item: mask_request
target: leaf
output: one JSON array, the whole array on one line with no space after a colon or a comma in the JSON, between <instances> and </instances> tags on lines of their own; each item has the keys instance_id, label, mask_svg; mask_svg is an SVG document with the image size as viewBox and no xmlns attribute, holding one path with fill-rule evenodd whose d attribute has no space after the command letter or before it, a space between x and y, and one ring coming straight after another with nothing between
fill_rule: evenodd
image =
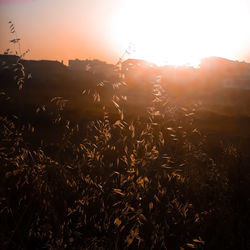
<instances>
[{"instance_id":1,"label":"leaf","mask_svg":"<svg viewBox=\"0 0 250 250\"><path fill-rule=\"evenodd\" d=\"M120 107L113 99L112 101L116 108L119 108Z\"/></svg>"},{"instance_id":2,"label":"leaf","mask_svg":"<svg viewBox=\"0 0 250 250\"><path fill-rule=\"evenodd\" d=\"M203 240L199 239L193 239L193 242L198 243L202 243L200 244L205 245L205 242Z\"/></svg>"},{"instance_id":3,"label":"leaf","mask_svg":"<svg viewBox=\"0 0 250 250\"><path fill-rule=\"evenodd\" d=\"M196 248L194 244L189 243L185 244L190 248L194 248L192 249Z\"/></svg>"},{"instance_id":4,"label":"leaf","mask_svg":"<svg viewBox=\"0 0 250 250\"><path fill-rule=\"evenodd\" d=\"M51 102L55 102L53 101L64 99L61 97L54 97L49 101Z\"/></svg>"},{"instance_id":5,"label":"leaf","mask_svg":"<svg viewBox=\"0 0 250 250\"><path fill-rule=\"evenodd\" d=\"M114 126L120 126L121 124L121 120L117 120L114 124Z\"/></svg>"},{"instance_id":6,"label":"leaf","mask_svg":"<svg viewBox=\"0 0 250 250\"><path fill-rule=\"evenodd\" d=\"M120 116L121 120L124 120L124 115L123 111L121 111Z\"/></svg>"},{"instance_id":7,"label":"leaf","mask_svg":"<svg viewBox=\"0 0 250 250\"><path fill-rule=\"evenodd\" d=\"M21 90L22 90L23 86L22 84L19 84L18 89Z\"/></svg>"},{"instance_id":8,"label":"leaf","mask_svg":"<svg viewBox=\"0 0 250 250\"><path fill-rule=\"evenodd\" d=\"M129 235L126 237L127 246L130 246L132 243L134 239L134 238Z\"/></svg>"},{"instance_id":9,"label":"leaf","mask_svg":"<svg viewBox=\"0 0 250 250\"><path fill-rule=\"evenodd\" d=\"M152 210L153 208L153 202L150 202L149 205L149 210Z\"/></svg>"},{"instance_id":10,"label":"leaf","mask_svg":"<svg viewBox=\"0 0 250 250\"><path fill-rule=\"evenodd\" d=\"M142 220L147 221L146 217L141 213L139 216Z\"/></svg>"},{"instance_id":11,"label":"leaf","mask_svg":"<svg viewBox=\"0 0 250 250\"><path fill-rule=\"evenodd\" d=\"M121 189L113 189L114 192L121 195L121 196L125 196L125 195L122 191Z\"/></svg>"},{"instance_id":12,"label":"leaf","mask_svg":"<svg viewBox=\"0 0 250 250\"><path fill-rule=\"evenodd\" d=\"M154 194L154 198L156 202L160 203L160 202L159 198L155 195Z\"/></svg>"},{"instance_id":13,"label":"leaf","mask_svg":"<svg viewBox=\"0 0 250 250\"><path fill-rule=\"evenodd\" d=\"M117 217L114 221L114 224L118 227L121 225L122 221L118 218Z\"/></svg>"},{"instance_id":14,"label":"leaf","mask_svg":"<svg viewBox=\"0 0 250 250\"><path fill-rule=\"evenodd\" d=\"M114 204L112 205L115 206L116 206L120 204L122 202L120 201L119 201Z\"/></svg>"},{"instance_id":15,"label":"leaf","mask_svg":"<svg viewBox=\"0 0 250 250\"><path fill-rule=\"evenodd\" d=\"M167 130L172 131L174 131L173 128L169 127L168 126Z\"/></svg>"},{"instance_id":16,"label":"leaf","mask_svg":"<svg viewBox=\"0 0 250 250\"><path fill-rule=\"evenodd\" d=\"M128 153L128 149L127 144L124 148L124 151L127 155Z\"/></svg>"}]
</instances>

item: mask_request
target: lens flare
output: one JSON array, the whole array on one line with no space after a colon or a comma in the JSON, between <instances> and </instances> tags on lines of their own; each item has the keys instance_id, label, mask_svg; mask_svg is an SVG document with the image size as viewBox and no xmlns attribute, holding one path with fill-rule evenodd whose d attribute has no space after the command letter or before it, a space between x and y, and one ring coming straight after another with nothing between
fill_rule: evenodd
<instances>
[{"instance_id":1,"label":"lens flare","mask_svg":"<svg viewBox=\"0 0 250 250\"><path fill-rule=\"evenodd\" d=\"M115 24L116 43L120 50L125 49L129 43L134 44L134 51L130 56L135 58L139 58L151 61L157 64L169 64L178 65L187 64L195 66L199 64L201 58L209 56L219 56L234 59L245 44L247 39L247 26L249 14L249 9L245 5L234 0L224 0L218 1L212 0L208 1L202 0L177 0L173 1L155 0L144 1L128 0L122 4L115 19Z\"/></svg>"}]
</instances>

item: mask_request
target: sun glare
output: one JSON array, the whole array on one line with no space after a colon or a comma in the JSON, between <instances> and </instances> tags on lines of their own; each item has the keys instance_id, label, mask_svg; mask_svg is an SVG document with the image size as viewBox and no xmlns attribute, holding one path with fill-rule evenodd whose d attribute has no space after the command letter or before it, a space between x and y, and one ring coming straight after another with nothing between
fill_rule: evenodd
<instances>
[{"instance_id":1,"label":"sun glare","mask_svg":"<svg viewBox=\"0 0 250 250\"><path fill-rule=\"evenodd\" d=\"M130 57L144 59L155 63L159 65L164 64L180 65L185 64L196 66L199 64L201 58L209 56L221 56L233 59L241 49L246 38L246 25L249 20L245 20L248 14L244 4L240 4L235 0L188 0L177 0L173 1L167 0L150 0L146 1L134 0L126 0L121 6L114 21L117 46L121 50L126 48L129 44L133 44L133 50Z\"/></svg>"}]
</instances>

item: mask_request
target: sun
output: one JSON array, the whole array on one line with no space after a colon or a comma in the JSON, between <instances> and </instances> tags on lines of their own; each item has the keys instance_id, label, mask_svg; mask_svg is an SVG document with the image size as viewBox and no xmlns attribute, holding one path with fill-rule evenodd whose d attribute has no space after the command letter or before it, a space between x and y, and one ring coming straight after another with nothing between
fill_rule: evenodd
<instances>
[{"instance_id":1,"label":"sun","mask_svg":"<svg viewBox=\"0 0 250 250\"><path fill-rule=\"evenodd\" d=\"M131 57L143 59L153 62L159 65L166 64L179 65L188 64L193 66L197 66L202 58L210 56L220 56L230 58L235 58L246 40L246 33L249 13L247 13L248 9L243 4L239 4L236 0L173 0L126 0L121 4L120 9L116 14L114 21L114 31L117 48L125 50L128 45L132 43Z\"/></svg>"}]
</instances>

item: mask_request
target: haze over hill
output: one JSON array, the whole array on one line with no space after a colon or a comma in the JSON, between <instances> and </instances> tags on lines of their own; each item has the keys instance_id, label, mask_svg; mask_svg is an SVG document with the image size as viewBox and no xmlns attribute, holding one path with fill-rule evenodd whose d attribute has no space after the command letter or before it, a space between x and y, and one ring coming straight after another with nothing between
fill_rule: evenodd
<instances>
[{"instance_id":1,"label":"haze over hill","mask_svg":"<svg viewBox=\"0 0 250 250\"><path fill-rule=\"evenodd\" d=\"M124 80L128 86L128 91L126 94L132 103L138 107L147 105L147 95L150 95L154 84L159 84L166 89L168 95L183 106L189 106L196 103L201 103L201 110L208 111L220 115L232 117L250 117L250 64L248 63L228 60L223 58L212 57L203 60L199 68L184 66L174 67L169 65L165 66L158 66L143 60L133 59L124 60L121 65L121 72ZM42 106L52 98L56 96L63 96L72 100L73 105L71 108L72 117L76 113L83 112L86 107L82 109L85 105L82 101L82 93L84 89L92 88L105 80L108 86L109 82L118 81L120 72L117 72L115 65L109 64L103 61L97 60L80 60L71 60L68 67L59 61L37 60L20 60L24 66L27 77L23 92L27 97L23 99L23 105L27 105L26 109L28 110L33 107ZM6 69L2 68L1 73L1 80L6 91L10 88L16 89L12 73ZM0 63L6 66L15 65L18 57L11 55L0 55ZM31 78L27 78L30 74Z\"/></svg>"}]
</instances>

